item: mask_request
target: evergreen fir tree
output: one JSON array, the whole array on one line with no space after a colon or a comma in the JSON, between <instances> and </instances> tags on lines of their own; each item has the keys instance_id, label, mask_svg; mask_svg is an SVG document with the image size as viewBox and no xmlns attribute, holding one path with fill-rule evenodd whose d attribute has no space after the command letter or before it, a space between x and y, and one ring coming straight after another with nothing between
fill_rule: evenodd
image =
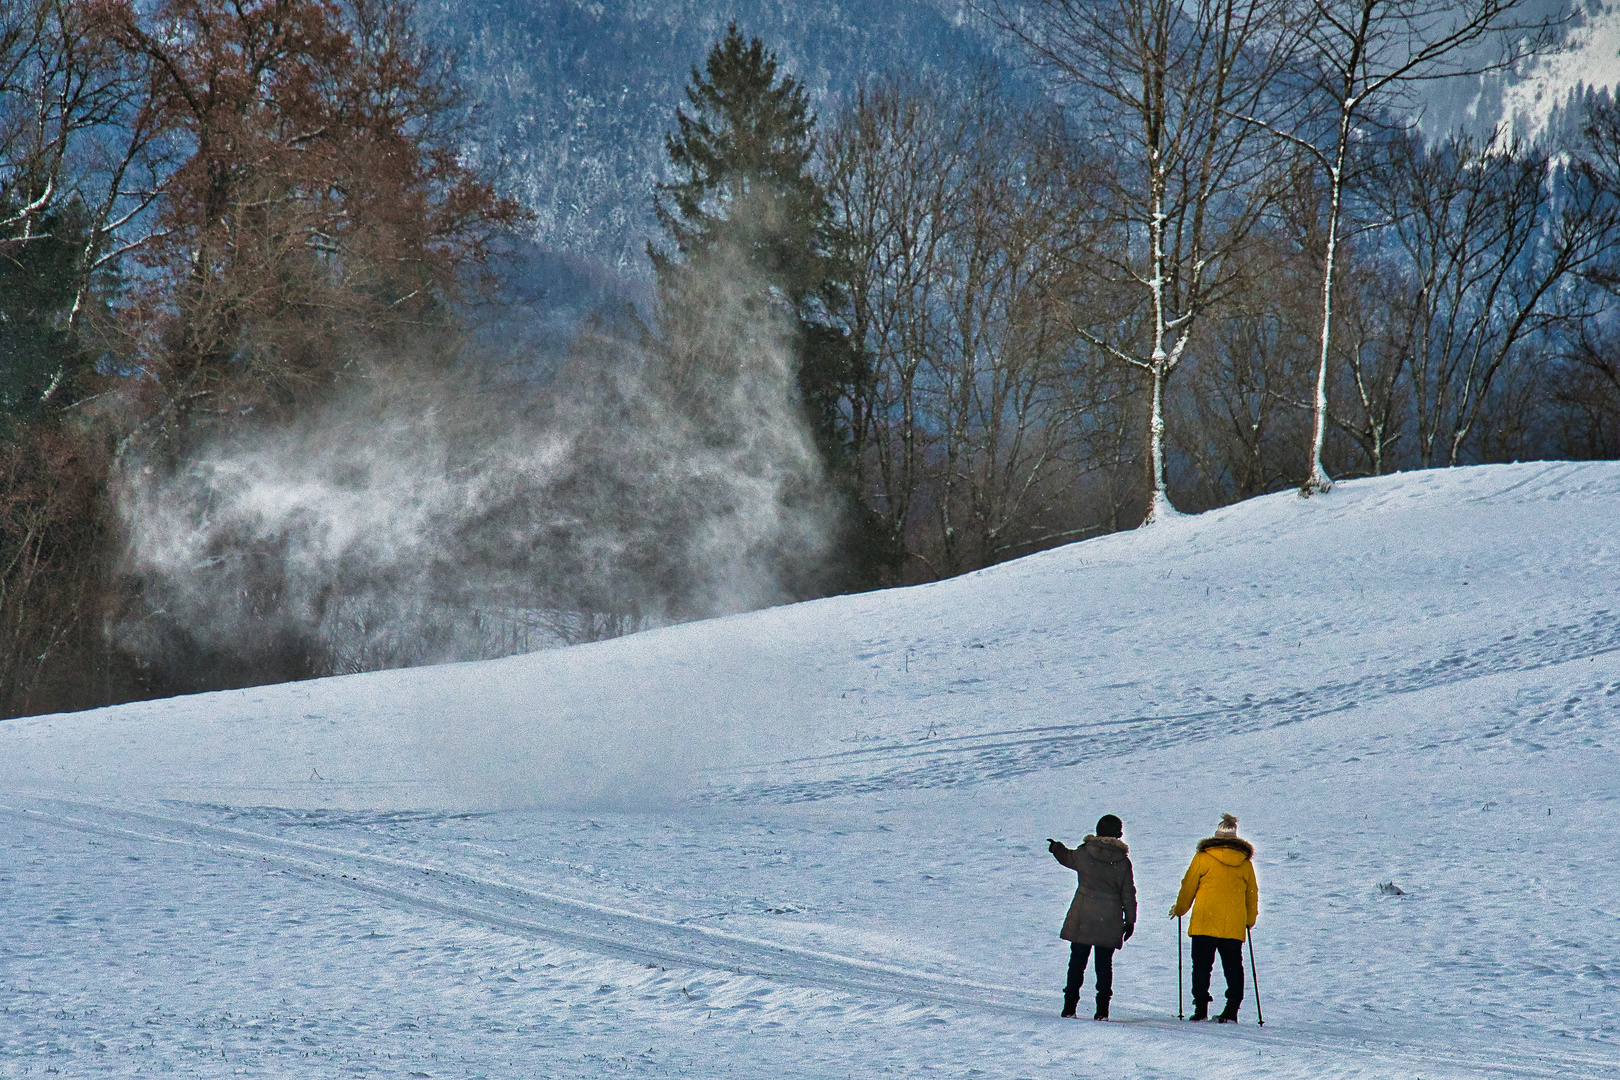
<instances>
[{"instance_id":1,"label":"evergreen fir tree","mask_svg":"<svg viewBox=\"0 0 1620 1080\"><path fill-rule=\"evenodd\" d=\"M710 52L702 72L694 66L686 93L692 111L676 108L677 132L666 136L666 152L682 179L660 186L654 212L673 245L673 253L648 245L666 314L700 300L689 283L714 258L741 259L740 270L761 287L758 304L782 304L791 315L793 359L801 403L827 476L840 493L843 521L832 578L807 587L812 592L832 592L871 587L897 565L899 548L855 489L852 437L840 410L841 401L860 393L871 372L866 356L837 319L846 304L840 240L824 190L811 171L815 121L804 85L778 69L776 56L757 38L745 41L734 22Z\"/></svg>"},{"instance_id":2,"label":"evergreen fir tree","mask_svg":"<svg viewBox=\"0 0 1620 1080\"><path fill-rule=\"evenodd\" d=\"M86 235L82 207L75 201L48 210L36 220L32 236L0 240L0 438L7 436L13 422L42 419L72 401L74 381L82 362L75 334L70 330L70 315L81 281ZM17 200L0 196L0 220Z\"/></svg>"}]
</instances>

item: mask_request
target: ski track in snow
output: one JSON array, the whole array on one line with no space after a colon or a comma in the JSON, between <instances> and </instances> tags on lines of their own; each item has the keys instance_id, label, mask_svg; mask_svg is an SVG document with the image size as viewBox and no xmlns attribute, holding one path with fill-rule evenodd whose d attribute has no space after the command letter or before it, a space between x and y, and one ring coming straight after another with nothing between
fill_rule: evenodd
<instances>
[{"instance_id":1,"label":"ski track in snow","mask_svg":"<svg viewBox=\"0 0 1620 1080\"><path fill-rule=\"evenodd\" d=\"M1296 723L1387 698L1501 673L1527 672L1620 650L1620 623L1607 607L1594 609L1579 622L1540 629L1386 675L1374 674L1360 680L1299 688L1186 711L1027 729L1012 729L905 744L891 743L767 766L769 776L790 772L840 772L846 775L797 781L769 780L717 782L712 789L715 799L745 801L763 798L791 802L904 787L950 786L1012 777L1152 749L1166 749L1215 737ZM1499 725L1504 735L1553 717L1565 703L1517 715ZM1620 696L1620 683L1589 688L1586 692L1608 699Z\"/></svg>"},{"instance_id":2,"label":"ski track in snow","mask_svg":"<svg viewBox=\"0 0 1620 1080\"><path fill-rule=\"evenodd\" d=\"M1611 838L1620 801L1620 466L1543 463L1352 481L1321 500L1277 496L1036 556L935 586L824 601L512 661L327 680L0 725L0 1076L130 1074L356 1076L1240 1077L1620 1077L1620 869ZM1237 811L1256 847L1263 908L1255 942L1268 1024L1218 1028L1177 1023L1168 995L1183 946L1163 915L1193 842L1221 810ZM1076 840L1103 809L1125 817L1143 908L1137 935L1117 959L1113 1024L1061 1022L1054 1015L1066 949L1055 934L1074 882L1044 854L1045 835ZM509 808L535 789L560 791L552 809ZM467 775L504 775L484 796Z\"/></svg>"},{"instance_id":3,"label":"ski track in snow","mask_svg":"<svg viewBox=\"0 0 1620 1080\"><path fill-rule=\"evenodd\" d=\"M174 818L82 804L35 801L35 807L0 806L0 813L100 835L141 842L182 845L259 863L269 868L368 894L392 903L642 963L704 968L839 990L899 996L918 1003L939 1002L1046 1014L1042 997L1016 988L991 986L768 942L547 894L509 883L428 865Z\"/></svg>"},{"instance_id":4,"label":"ski track in snow","mask_svg":"<svg viewBox=\"0 0 1620 1080\"><path fill-rule=\"evenodd\" d=\"M706 971L723 975L722 983L707 988L703 997L721 1006L777 993L784 986L834 991L834 1002L856 996L888 1003L907 1019L941 1020L926 1008L945 1004L976 1013L1005 1014L1010 1021L1050 1020L1049 995L797 948L541 893L518 885L443 868L172 816L67 801L31 798L23 805L0 805L0 815L140 846L162 845L241 862L263 872L288 875L327 889L353 892L407 913L447 919L657 969L665 982L682 981L681 996L691 999L692 976ZM1348 1036L1293 1030L1274 1022L1268 1027L1221 1028L1224 1052L1244 1043L1265 1051L1290 1050L1307 1058L1318 1055L1367 1068L1439 1075L1438 1070L1519 1076L1620 1075L1620 1062L1570 1051L1551 1063L1539 1054L1498 1050L1488 1056L1432 1046L1403 1045L1362 1033ZM1147 1030L1182 1042L1205 1036L1165 1016L1121 1016L1108 1033L1126 1049ZM1316 1076L1339 1071L1323 1060ZM386 814L372 820L391 823L403 816ZM840 1012L840 1005L824 1001L819 1009ZM181 1042L179 1049L196 1051L200 1044ZM597 993L617 989L604 983Z\"/></svg>"}]
</instances>

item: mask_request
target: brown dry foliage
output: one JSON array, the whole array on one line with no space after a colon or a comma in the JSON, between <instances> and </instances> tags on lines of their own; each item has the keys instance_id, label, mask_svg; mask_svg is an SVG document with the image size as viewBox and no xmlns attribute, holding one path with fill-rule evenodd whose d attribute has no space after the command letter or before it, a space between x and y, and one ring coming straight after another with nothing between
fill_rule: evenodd
<instances>
[{"instance_id":1,"label":"brown dry foliage","mask_svg":"<svg viewBox=\"0 0 1620 1080\"><path fill-rule=\"evenodd\" d=\"M354 370L358 358L443 327L467 266L481 262L494 235L522 221L526 212L458 162L458 102L446 59L420 43L410 28L410 5L363 0L335 3L316 0L168 0L147 14L125 3L112 31L123 47L150 63L152 99L166 127L191 150L167 181L157 225L138 253L147 271L125 313L134 351L155 381L146 386L148 405L162 416L152 430L174 437L198 422L248 415L283 417Z\"/></svg>"},{"instance_id":2,"label":"brown dry foliage","mask_svg":"<svg viewBox=\"0 0 1620 1080\"><path fill-rule=\"evenodd\" d=\"M135 586L117 574L117 518L106 490L115 459L128 451L155 467L178 466L214 431L292 419L377 363L401 364L401 356L447 356L456 302L496 236L525 220L526 212L460 163L462 109L447 58L415 37L409 0L27 0L0 10L0 83L21 126L0 123L0 170L39 175L49 198L84 198L92 223L71 325L97 342L83 357L114 355L122 376L82 379L102 391L89 404L61 402L38 425L0 433L0 716L82 706L142 695L144 677L107 646L107 632ZM97 326L81 326L94 271L125 257L122 287L96 309ZM35 98L62 113L44 135L28 139ZM52 87L94 90L57 102ZM35 72L56 73L55 83L31 88Z\"/></svg>"}]
</instances>

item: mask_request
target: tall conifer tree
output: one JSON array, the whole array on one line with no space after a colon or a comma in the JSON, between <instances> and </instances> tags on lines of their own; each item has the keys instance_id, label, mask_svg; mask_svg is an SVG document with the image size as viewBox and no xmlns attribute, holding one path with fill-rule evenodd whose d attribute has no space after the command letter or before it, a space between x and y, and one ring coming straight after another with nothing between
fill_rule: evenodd
<instances>
[{"instance_id":1,"label":"tall conifer tree","mask_svg":"<svg viewBox=\"0 0 1620 1080\"><path fill-rule=\"evenodd\" d=\"M0 240L0 438L9 437L12 420L28 421L52 415L73 398L72 383L82 362L69 318L78 292L85 237L83 208L75 201L67 201L39 216L37 235L24 239ZM0 220L15 204L0 192Z\"/></svg>"},{"instance_id":2,"label":"tall conifer tree","mask_svg":"<svg viewBox=\"0 0 1620 1080\"><path fill-rule=\"evenodd\" d=\"M898 545L886 534L854 487L853 440L839 403L860 393L870 373L866 358L837 319L846 304L840 240L823 187L811 171L815 121L804 85L779 69L776 57L759 39L745 40L734 22L711 50L702 71L694 67L686 94L691 110L676 108L677 130L666 137L666 151L681 180L659 186L654 208L674 251L649 246L666 312L694 301L691 274L712 258L740 258L739 273L749 276L761 291L760 303L780 303L791 313L793 362L802 406L828 478L841 492L845 520L835 556L839 570L818 591L870 587L897 563Z\"/></svg>"}]
</instances>

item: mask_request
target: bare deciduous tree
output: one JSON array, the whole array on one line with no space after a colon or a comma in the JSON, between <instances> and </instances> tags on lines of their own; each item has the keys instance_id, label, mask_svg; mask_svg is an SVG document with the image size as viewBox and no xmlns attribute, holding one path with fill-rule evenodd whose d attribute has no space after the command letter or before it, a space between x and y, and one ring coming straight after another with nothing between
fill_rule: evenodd
<instances>
[{"instance_id":1,"label":"bare deciduous tree","mask_svg":"<svg viewBox=\"0 0 1620 1080\"><path fill-rule=\"evenodd\" d=\"M991 15L1023 43L1032 59L1082 107L1094 111L1090 136L1109 147L1116 163L1112 212L1121 236L1104 250L1114 252L1113 274L1137 287L1139 310L1083 327L1083 334L1117 360L1141 369L1151 382L1148 443L1153 493L1147 521L1175 512L1166 491L1165 406L1166 385L1185 356L1201 316L1233 284L1240 252L1269 201L1263 178L1273 163L1257 130L1236 116L1270 117L1278 107L1272 91L1291 49L1289 9L1281 0L1048 0L1028 9L992 2Z\"/></svg>"},{"instance_id":2,"label":"bare deciduous tree","mask_svg":"<svg viewBox=\"0 0 1620 1080\"><path fill-rule=\"evenodd\" d=\"M149 94L149 72L143 59L119 48L113 32L130 11L124 0L90 3L79 0L0 0L0 239L13 247L48 240L43 223L72 205L80 227L79 252L69 319L75 326L85 312L87 298L98 271L113 264L131 249L124 234L143 239L147 216L172 165L160 142L162 128ZM63 385L60 371L46 396Z\"/></svg>"},{"instance_id":3,"label":"bare deciduous tree","mask_svg":"<svg viewBox=\"0 0 1620 1080\"><path fill-rule=\"evenodd\" d=\"M1412 106L1413 87L1441 79L1500 70L1547 43L1548 20L1520 17L1529 0L1307 0L1294 17L1303 34L1300 68L1308 91L1300 97L1302 108L1287 127L1272 118L1241 112L1242 118L1308 153L1327 176L1327 204L1321 264L1318 370L1313 404L1313 432L1308 476L1300 491L1306 495L1330 491L1332 482L1321 464L1328 414L1329 362L1338 258L1354 144L1364 124L1389 109Z\"/></svg>"},{"instance_id":4,"label":"bare deciduous tree","mask_svg":"<svg viewBox=\"0 0 1620 1080\"><path fill-rule=\"evenodd\" d=\"M1288 451L1302 440L1297 404L1304 398L1305 327L1309 312L1302 285L1310 272L1285 235L1270 229L1253 237L1247 256L1253 264L1247 287L1210 314L1211 331L1206 344L1194 357L1181 399L1180 433L1170 441L1190 464L1197 502L1205 508L1273 491L1289 482Z\"/></svg>"},{"instance_id":5,"label":"bare deciduous tree","mask_svg":"<svg viewBox=\"0 0 1620 1080\"><path fill-rule=\"evenodd\" d=\"M160 388L153 429L172 435L200 421L287 411L311 393L333 384L358 351L442 324L446 300L455 293L460 270L480 260L492 235L524 215L460 162L456 92L447 59L413 31L411 4L356 0L330 5L307 0L166 0L150 7L118 4L108 17L107 39L151 71L148 106L181 159L162 185L152 230L142 239L139 254L146 267L132 312L140 358Z\"/></svg>"},{"instance_id":6,"label":"bare deciduous tree","mask_svg":"<svg viewBox=\"0 0 1620 1080\"><path fill-rule=\"evenodd\" d=\"M1620 220L1614 201L1580 162L1558 166L1547 152L1497 138L1483 143L1458 135L1431 149L1413 133L1393 141L1379 169L1373 194L1405 266L1412 335L1407 349L1420 465L1457 465L1501 370L1525 340L1560 316L1559 290L1609 254Z\"/></svg>"},{"instance_id":7,"label":"bare deciduous tree","mask_svg":"<svg viewBox=\"0 0 1620 1080\"><path fill-rule=\"evenodd\" d=\"M992 81L982 79L967 89L893 80L867 87L824 142L824 161L837 222L853 247L851 326L873 360L874 377L866 398L851 405L863 443L864 484L894 533L932 577L985 565L1051 536L1058 476L1074 477L1088 430L1075 416L1106 393L1076 351L1071 322L1087 198L1092 195L1072 170L1075 153L1060 118L1047 109L1015 109L1000 99Z\"/></svg>"},{"instance_id":8,"label":"bare deciduous tree","mask_svg":"<svg viewBox=\"0 0 1620 1080\"><path fill-rule=\"evenodd\" d=\"M106 463L95 441L79 433L40 425L0 441L0 718L55 709L83 708L98 702L93 672L102 667L103 575L108 548L103 477Z\"/></svg>"},{"instance_id":9,"label":"bare deciduous tree","mask_svg":"<svg viewBox=\"0 0 1620 1080\"><path fill-rule=\"evenodd\" d=\"M1377 477L1393 470L1398 464L1397 454L1410 409L1406 362L1414 332L1411 304L1406 303L1403 275L1387 261L1380 263L1369 258L1357 265L1352 259L1335 277L1342 296L1334 312L1341 329L1335 350L1345 358L1340 370L1345 387L1338 395L1340 405L1334 406L1330 397L1327 418L1357 446L1366 461L1365 471Z\"/></svg>"}]
</instances>

